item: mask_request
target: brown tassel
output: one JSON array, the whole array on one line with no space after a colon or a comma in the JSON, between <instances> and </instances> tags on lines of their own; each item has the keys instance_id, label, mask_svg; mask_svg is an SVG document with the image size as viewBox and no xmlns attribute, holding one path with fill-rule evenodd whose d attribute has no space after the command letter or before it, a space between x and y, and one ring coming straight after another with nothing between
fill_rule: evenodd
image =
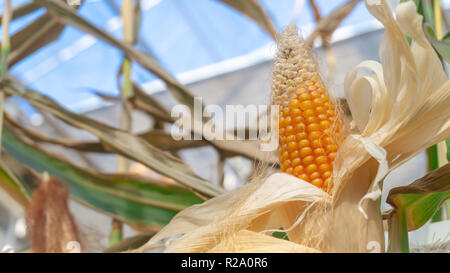
<instances>
[{"instance_id":1,"label":"brown tassel","mask_svg":"<svg viewBox=\"0 0 450 273\"><path fill-rule=\"evenodd\" d=\"M48 253L67 252L81 252L81 242L79 238L78 230L73 217L68 206L69 190L67 185L56 179L46 177L38 188L34 191L31 202L27 210L27 224L28 234L31 240L31 248L33 252L44 252Z\"/></svg>"}]
</instances>

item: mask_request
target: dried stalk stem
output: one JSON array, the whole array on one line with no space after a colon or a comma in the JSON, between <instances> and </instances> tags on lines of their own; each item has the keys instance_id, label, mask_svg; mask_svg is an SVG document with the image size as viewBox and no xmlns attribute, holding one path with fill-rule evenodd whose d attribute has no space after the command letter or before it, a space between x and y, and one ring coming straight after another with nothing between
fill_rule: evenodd
<instances>
[{"instance_id":1,"label":"dried stalk stem","mask_svg":"<svg viewBox=\"0 0 450 273\"><path fill-rule=\"evenodd\" d=\"M8 61L8 55L10 51L9 29L9 25L11 17L11 0L6 0L4 4L4 13L2 17L2 24L3 32L1 52L1 57L0 78L5 77L7 73ZM2 89L0 92L0 149L1 151L2 135L3 119L4 97L4 93Z\"/></svg>"},{"instance_id":2,"label":"dried stalk stem","mask_svg":"<svg viewBox=\"0 0 450 273\"><path fill-rule=\"evenodd\" d=\"M130 59L126 57L123 63L123 83L120 89L121 105L120 128L129 132L132 130L132 109L128 100L132 95L131 68L131 63ZM133 0L124 0L122 6L123 34L123 38L126 43L132 44L134 39L134 13ZM117 219L113 219L109 243L112 245L121 240L123 233L123 223ZM118 156L117 169L118 173L129 171L130 165L131 164L130 160L122 156Z\"/></svg>"}]
</instances>

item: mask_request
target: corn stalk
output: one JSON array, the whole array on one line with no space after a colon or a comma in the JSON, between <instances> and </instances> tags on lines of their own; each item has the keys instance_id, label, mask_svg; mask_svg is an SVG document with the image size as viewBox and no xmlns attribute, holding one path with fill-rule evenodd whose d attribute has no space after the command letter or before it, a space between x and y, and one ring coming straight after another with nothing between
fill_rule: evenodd
<instances>
[{"instance_id":1,"label":"corn stalk","mask_svg":"<svg viewBox=\"0 0 450 273\"><path fill-rule=\"evenodd\" d=\"M8 57L10 50L9 31L9 27L11 16L11 0L6 0L4 3L4 13L2 17L2 42L1 49L0 72L0 79L4 78L7 74L8 62ZM3 116L5 95L2 89L0 92L0 153L1 149L2 140L1 135L3 124Z\"/></svg>"}]
</instances>

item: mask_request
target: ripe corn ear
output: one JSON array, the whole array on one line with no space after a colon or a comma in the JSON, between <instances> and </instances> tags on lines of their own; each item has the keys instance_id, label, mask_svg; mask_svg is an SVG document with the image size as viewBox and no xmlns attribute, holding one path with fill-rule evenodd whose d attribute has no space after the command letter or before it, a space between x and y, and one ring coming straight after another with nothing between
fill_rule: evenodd
<instances>
[{"instance_id":1,"label":"ripe corn ear","mask_svg":"<svg viewBox=\"0 0 450 273\"><path fill-rule=\"evenodd\" d=\"M279 50L273 73L273 103L280 106L279 121L279 158L282 171L293 175L327 191L331 189L333 182L332 178L333 164L338 147L338 135L341 127L337 112L329 97L328 93L320 79L315 62L311 55L311 51L304 45L304 41L298 37L296 26L292 25L287 27L282 35L279 45Z\"/></svg>"}]
</instances>

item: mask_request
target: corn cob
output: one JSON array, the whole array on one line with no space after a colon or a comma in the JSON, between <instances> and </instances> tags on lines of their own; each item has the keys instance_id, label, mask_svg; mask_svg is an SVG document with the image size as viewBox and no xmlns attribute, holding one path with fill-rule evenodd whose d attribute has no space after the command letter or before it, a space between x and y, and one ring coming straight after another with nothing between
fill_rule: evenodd
<instances>
[{"instance_id":1,"label":"corn cob","mask_svg":"<svg viewBox=\"0 0 450 273\"><path fill-rule=\"evenodd\" d=\"M338 141L335 136L339 133L340 127L338 116L317 71L315 62L311 55L310 50L306 48L303 41L297 36L297 29L293 24L286 28L281 37L278 54L273 73L273 97L274 103L280 106L279 121L279 158L282 171L293 175L299 178L327 191L331 189L333 183L332 178L333 164L338 147Z\"/></svg>"}]
</instances>

